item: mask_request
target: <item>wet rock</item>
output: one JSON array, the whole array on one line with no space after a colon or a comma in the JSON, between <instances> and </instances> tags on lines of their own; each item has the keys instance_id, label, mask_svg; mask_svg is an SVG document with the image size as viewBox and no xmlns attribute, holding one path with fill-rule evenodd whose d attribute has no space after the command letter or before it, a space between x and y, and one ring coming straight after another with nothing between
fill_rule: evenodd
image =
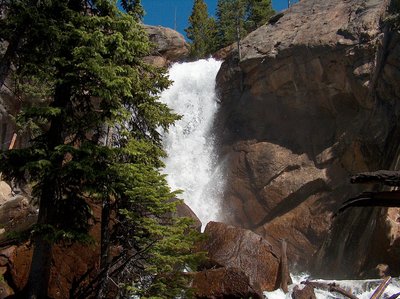
<instances>
[{"instance_id":1,"label":"wet rock","mask_svg":"<svg viewBox=\"0 0 400 299\"><path fill-rule=\"evenodd\" d=\"M253 287L248 278L244 272L236 268L221 268L217 269L208 270L191 274L192 278L192 283L191 287L193 288L195 297L200 299L219 299L228 298L235 299L248 298L259 299L263 298L261 290Z\"/></svg>"},{"instance_id":2,"label":"wet rock","mask_svg":"<svg viewBox=\"0 0 400 299\"><path fill-rule=\"evenodd\" d=\"M216 222L209 222L206 227L204 232L207 238L201 249L207 251L210 259L223 266L229 268L237 268L244 272L249 278L250 284L256 288L260 288L264 291L269 291L274 290L279 283L278 273L279 269L279 260L277 255L272 249L271 245L262 237L248 230Z\"/></svg>"},{"instance_id":3,"label":"wet rock","mask_svg":"<svg viewBox=\"0 0 400 299\"><path fill-rule=\"evenodd\" d=\"M313 287L310 285L296 285L293 290L292 295L291 294L292 299L316 299L316 296L314 291L314 287Z\"/></svg>"}]
</instances>

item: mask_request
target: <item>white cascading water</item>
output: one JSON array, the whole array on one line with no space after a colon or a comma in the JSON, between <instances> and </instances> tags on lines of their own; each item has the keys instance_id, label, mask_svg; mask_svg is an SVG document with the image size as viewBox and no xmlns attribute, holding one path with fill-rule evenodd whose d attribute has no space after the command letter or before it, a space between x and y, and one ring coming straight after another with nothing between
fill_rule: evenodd
<instances>
[{"instance_id":1,"label":"white cascading water","mask_svg":"<svg viewBox=\"0 0 400 299\"><path fill-rule=\"evenodd\" d=\"M160 100L165 103L177 113L181 115L182 119L178 121L170 129L163 139L165 149L169 157L165 161L166 167L164 171L167 175L168 183L173 190L183 190L181 197L185 202L196 214L204 225L213 220L218 220L219 212L219 200L223 187L223 179L214 155L214 141L211 130L212 125L217 109L217 100L215 92L215 79L222 62L212 59L187 63L175 64L169 69L169 77L174 82L172 86L161 94Z\"/></svg>"},{"instance_id":2,"label":"white cascading water","mask_svg":"<svg viewBox=\"0 0 400 299\"><path fill-rule=\"evenodd\" d=\"M264 296L269 299L292 299L291 294L295 284L301 288L305 285L300 283L308 279L315 281L326 283L335 283L342 288L356 296L359 299L370 299L372 295L381 282L383 280L372 279L374 280L321 280L313 279L309 278L306 274L300 275L291 275L293 283L289 288L289 293L285 294L279 289L275 291L271 292L264 292ZM395 294L400 293L400 282L399 278L392 278L390 285L386 288L384 292L380 298L388 298ZM338 293L315 289L316 299L344 299L348 298Z\"/></svg>"}]
</instances>

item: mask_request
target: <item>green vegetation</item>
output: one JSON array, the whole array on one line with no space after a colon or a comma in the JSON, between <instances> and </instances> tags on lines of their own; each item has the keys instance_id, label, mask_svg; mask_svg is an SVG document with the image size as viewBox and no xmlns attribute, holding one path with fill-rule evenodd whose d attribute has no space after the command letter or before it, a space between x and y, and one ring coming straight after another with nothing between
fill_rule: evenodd
<instances>
[{"instance_id":1,"label":"green vegetation","mask_svg":"<svg viewBox=\"0 0 400 299\"><path fill-rule=\"evenodd\" d=\"M1 12L5 17L0 20L0 42L8 41L8 47L0 63L1 86L9 73L12 64L15 69L15 91L22 100L36 98L36 106L26 105L19 118L22 128L31 123L31 140L28 148L0 152L0 170L8 180L25 181L33 186L33 195L39 206L38 222L32 234L34 249L29 279L24 298L46 298L51 264L53 243L86 240L92 214L90 203L102 205L102 216L100 272L88 287L78 290L73 298L87 298L94 295L104 299L109 290L109 277L120 286L118 291L121 296L139 295L143 298L153 297L172 298L182 293L186 283L182 274L183 267L192 265L197 257L190 254L195 235L190 230L190 220L171 218L177 201L171 202L177 192L171 192L159 170L164 165L160 159L166 154L162 150L159 129L166 130L178 117L167 106L159 102L156 95L170 84L165 73L143 62L142 58L150 52L148 39L140 23L143 11L139 0L125 0L121 2L127 13L121 12L113 0L40 0L1 1ZM122 247L120 255L110 258L110 246Z\"/></svg>"},{"instance_id":2,"label":"green vegetation","mask_svg":"<svg viewBox=\"0 0 400 299\"><path fill-rule=\"evenodd\" d=\"M191 57L196 59L197 58L203 58L208 56L213 53L216 49L215 45L216 25L215 20L209 16L206 3L202 0L195 0L191 16L189 18L189 27L185 29L188 38L192 41L191 46Z\"/></svg>"},{"instance_id":3,"label":"green vegetation","mask_svg":"<svg viewBox=\"0 0 400 299\"><path fill-rule=\"evenodd\" d=\"M192 13L189 19L190 26L186 30L188 37L192 42L192 58L203 58L208 56L218 49L220 49L235 43L239 43L240 39L263 24L265 24L274 13L272 7L271 0L218 0L216 15L216 21L207 14L207 7L203 0L195 0Z\"/></svg>"},{"instance_id":4,"label":"green vegetation","mask_svg":"<svg viewBox=\"0 0 400 299\"><path fill-rule=\"evenodd\" d=\"M270 17L274 14L270 0L218 0L217 7L217 37L219 48L225 47L235 42L260 26L266 23Z\"/></svg>"},{"instance_id":5,"label":"green vegetation","mask_svg":"<svg viewBox=\"0 0 400 299\"><path fill-rule=\"evenodd\" d=\"M400 0L392 0L389 10L389 14L385 21L390 25L393 29L398 30L400 29Z\"/></svg>"}]
</instances>

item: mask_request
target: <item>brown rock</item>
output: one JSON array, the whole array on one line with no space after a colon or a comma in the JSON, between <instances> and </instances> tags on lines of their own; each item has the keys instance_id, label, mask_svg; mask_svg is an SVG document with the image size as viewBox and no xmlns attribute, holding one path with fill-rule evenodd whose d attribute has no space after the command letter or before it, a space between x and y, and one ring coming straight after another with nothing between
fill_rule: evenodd
<instances>
[{"instance_id":1,"label":"brown rock","mask_svg":"<svg viewBox=\"0 0 400 299\"><path fill-rule=\"evenodd\" d=\"M244 272L249 278L251 285L266 291L274 290L279 283L278 273L279 269L279 259L272 249L270 244L260 236L248 230L243 229L216 222L209 222L206 227L204 232L207 238L202 247L203 250L207 251L210 259L228 268L232 267L237 268Z\"/></svg>"},{"instance_id":2,"label":"brown rock","mask_svg":"<svg viewBox=\"0 0 400 299\"><path fill-rule=\"evenodd\" d=\"M11 196L11 188L6 182L2 181L0 181L0 205L1 205L7 201Z\"/></svg>"},{"instance_id":3,"label":"brown rock","mask_svg":"<svg viewBox=\"0 0 400 299\"><path fill-rule=\"evenodd\" d=\"M231 213L225 213L225 221L238 224L243 227L251 228L270 242L274 246L275 251L279 251L281 237L287 239L289 244L288 253L291 264L301 261L306 262L316 249L313 244L318 238L321 243L329 226L329 214L321 212L312 207L318 203L319 197L312 196L316 194L322 195L328 191L326 172L317 168L314 163L305 154L299 155L287 149L278 145L266 142L241 142L234 145L234 152L229 155L229 170L227 175L228 179L223 210Z\"/></svg>"},{"instance_id":4,"label":"brown rock","mask_svg":"<svg viewBox=\"0 0 400 299\"><path fill-rule=\"evenodd\" d=\"M193 221L193 226L198 232L202 232L201 231L202 224L200 220L190 207L183 202L181 204L177 205L177 209L176 214L177 217L184 217L191 218Z\"/></svg>"},{"instance_id":5,"label":"brown rock","mask_svg":"<svg viewBox=\"0 0 400 299\"><path fill-rule=\"evenodd\" d=\"M263 298L261 290L255 288L250 284L249 279L240 269L234 268L220 268L218 269L208 270L191 274L193 278L191 287L192 286L196 298L207 299L219 299L228 298L235 299L248 298L259 299Z\"/></svg>"},{"instance_id":6,"label":"brown rock","mask_svg":"<svg viewBox=\"0 0 400 299\"><path fill-rule=\"evenodd\" d=\"M310 285L306 285L301 287L297 285L296 285L293 290L292 295L292 299L316 299L316 294L315 296L314 288Z\"/></svg>"},{"instance_id":7,"label":"brown rock","mask_svg":"<svg viewBox=\"0 0 400 299\"><path fill-rule=\"evenodd\" d=\"M162 67L166 67L168 66L168 62L167 59L161 56L148 56L143 58L145 62L157 67L162 68Z\"/></svg>"},{"instance_id":8,"label":"brown rock","mask_svg":"<svg viewBox=\"0 0 400 299\"><path fill-rule=\"evenodd\" d=\"M228 46L221 49L220 49L212 55L212 57L218 60L223 60L228 57L231 52L235 49L236 43L233 44Z\"/></svg>"},{"instance_id":9,"label":"brown rock","mask_svg":"<svg viewBox=\"0 0 400 299\"><path fill-rule=\"evenodd\" d=\"M48 292L51 298L59 299L70 298L70 292L72 285L84 276L88 279L92 278L93 274L98 270L98 261L100 253L100 249L98 245L98 240L100 240L100 222L101 208L92 204L93 213L96 219L95 224L89 232L96 242L95 244L86 245L75 243L71 245L57 245L53 246L52 257L52 265ZM12 282L12 285L16 287L16 291L21 291L25 286L27 282L30 268L33 251L33 244L24 244L19 246L12 246L7 248L0 252L1 256L6 257L8 261L7 265ZM82 282L85 284L86 280Z\"/></svg>"},{"instance_id":10,"label":"brown rock","mask_svg":"<svg viewBox=\"0 0 400 299\"><path fill-rule=\"evenodd\" d=\"M4 204L0 206L0 224L2 231L0 234L0 240L4 238L7 234L11 232L15 233L24 231L30 228L37 220L37 210L30 204L28 199L21 195L15 195L17 196L8 199Z\"/></svg>"},{"instance_id":11,"label":"brown rock","mask_svg":"<svg viewBox=\"0 0 400 299\"><path fill-rule=\"evenodd\" d=\"M4 281L0 281L0 299L10 298L8 297L15 294L12 288Z\"/></svg>"},{"instance_id":12,"label":"brown rock","mask_svg":"<svg viewBox=\"0 0 400 299\"><path fill-rule=\"evenodd\" d=\"M397 167L398 155L400 92L397 76L400 72L400 35L380 25L390 1L366 0L332 1L304 0L287 10L275 20L251 33L241 41L241 61L235 50L226 58L217 77L217 86L221 104L216 120L217 135L221 145L222 160L227 161L226 191L222 203L225 219L230 224L251 229L264 237L275 248L282 237L288 244L288 258L292 266L296 263L299 270L306 270L307 264L317 264L333 273L359 273L380 263L386 263L400 273L399 259L388 258L387 252L397 252L400 242L393 242L387 231L397 236L396 222L376 219L383 214L371 211L350 215L337 221L337 232L333 235L329 229L333 222L331 216L343 201L361 192L361 186L350 186L348 178L351 173L377 169L387 169L383 165ZM313 257L328 235L330 244L318 260ZM329 267L324 261L331 256ZM352 257L344 259L343 252ZM337 240L348 240L345 245Z\"/></svg>"},{"instance_id":13,"label":"brown rock","mask_svg":"<svg viewBox=\"0 0 400 299\"><path fill-rule=\"evenodd\" d=\"M186 57L189 53L189 46L184 39L183 35L174 30L165 27L145 25L144 27L149 37L150 41L154 44L154 48L152 52L152 56L159 56L163 57L166 61L171 62L175 62L180 61ZM162 62L160 60L156 62L159 64Z\"/></svg>"}]
</instances>

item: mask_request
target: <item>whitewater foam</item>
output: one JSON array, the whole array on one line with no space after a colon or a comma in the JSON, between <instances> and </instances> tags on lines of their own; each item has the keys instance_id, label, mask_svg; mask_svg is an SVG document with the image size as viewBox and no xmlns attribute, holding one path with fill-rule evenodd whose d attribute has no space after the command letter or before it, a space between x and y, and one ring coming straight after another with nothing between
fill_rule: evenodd
<instances>
[{"instance_id":1,"label":"whitewater foam","mask_svg":"<svg viewBox=\"0 0 400 299\"><path fill-rule=\"evenodd\" d=\"M377 279L363 280L328 280L312 279L312 281L322 282L327 284L335 282L337 285L356 296L357 298L362 299L369 299L372 295L381 282L382 280ZM294 287L297 285L301 287L301 282L305 281L311 278L306 274L301 274L297 275L291 275L292 280L293 284L288 287L289 293L285 294L281 289L276 290L272 292L264 292L265 298L272 299L292 299L291 295ZM381 298L388 298L391 296L400 292L400 283L399 278L392 278L390 285L386 288L384 293L382 294ZM315 289L315 294L317 299L343 299L348 298L338 293L325 291L326 290Z\"/></svg>"}]
</instances>

